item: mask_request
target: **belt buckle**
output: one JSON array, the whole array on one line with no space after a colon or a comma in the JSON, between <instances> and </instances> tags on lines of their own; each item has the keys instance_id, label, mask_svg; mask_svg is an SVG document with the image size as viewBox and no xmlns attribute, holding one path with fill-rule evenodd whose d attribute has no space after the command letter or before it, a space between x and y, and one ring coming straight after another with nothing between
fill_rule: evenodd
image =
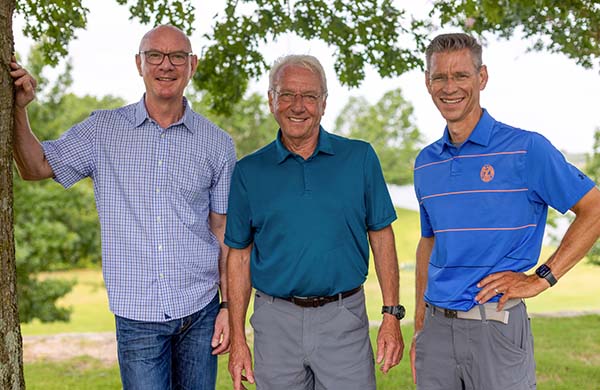
<instances>
[{"instance_id":1,"label":"belt buckle","mask_svg":"<svg viewBox=\"0 0 600 390\"><path fill-rule=\"evenodd\" d=\"M312 299L312 307L314 307L314 308L323 306L326 302L325 297L316 297Z\"/></svg>"},{"instance_id":2,"label":"belt buckle","mask_svg":"<svg viewBox=\"0 0 600 390\"><path fill-rule=\"evenodd\" d=\"M444 309L444 316L447 318L458 318L457 312L456 310Z\"/></svg>"}]
</instances>

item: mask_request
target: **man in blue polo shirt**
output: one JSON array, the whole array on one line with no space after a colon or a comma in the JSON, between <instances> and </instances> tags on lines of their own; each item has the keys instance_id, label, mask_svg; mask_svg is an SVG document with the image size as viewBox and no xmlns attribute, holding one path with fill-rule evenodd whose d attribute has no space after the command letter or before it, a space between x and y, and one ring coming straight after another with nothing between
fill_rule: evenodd
<instances>
[{"instance_id":1,"label":"man in blue polo shirt","mask_svg":"<svg viewBox=\"0 0 600 390\"><path fill-rule=\"evenodd\" d=\"M269 106L280 127L276 140L238 163L232 177L225 242L229 247L228 274L231 345L229 368L236 390L244 388L241 382L245 378L260 390L274 389L299 390L325 389L364 390L375 389L374 362L369 336L362 285L368 272L370 242L383 297L384 314L377 341L377 361L384 373L398 363L402 356L403 344L399 323L405 311L399 304L399 279L392 224L396 217L377 157L368 143L332 135L319 126L326 104L327 91L325 74L319 61L311 56L292 55L278 59L270 72ZM255 371L245 336L245 318L252 287L256 288L253 314Z\"/></svg>"},{"instance_id":2,"label":"man in blue polo shirt","mask_svg":"<svg viewBox=\"0 0 600 390\"><path fill-rule=\"evenodd\" d=\"M415 161L414 184L420 207L422 237L417 248L415 333L411 349L411 364L418 389L460 390L465 389L507 390L536 389L532 336L523 298L535 296L550 287L584 256L600 235L600 193L592 181L565 160L561 153L539 134L515 128L497 121L479 104L479 93L485 88L488 78L487 68L482 64L481 45L468 34L444 34L435 38L426 50L426 85L434 103L447 122L443 137L423 150ZM549 205L563 213L570 209L577 215L555 253L532 274L524 274L537 264Z\"/></svg>"}]
</instances>

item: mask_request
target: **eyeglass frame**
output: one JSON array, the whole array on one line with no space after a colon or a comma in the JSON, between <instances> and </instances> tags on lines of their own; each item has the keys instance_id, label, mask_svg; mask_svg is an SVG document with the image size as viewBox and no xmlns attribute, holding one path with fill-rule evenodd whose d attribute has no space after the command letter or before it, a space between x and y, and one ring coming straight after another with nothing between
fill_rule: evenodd
<instances>
[{"instance_id":1,"label":"eyeglass frame","mask_svg":"<svg viewBox=\"0 0 600 390\"><path fill-rule=\"evenodd\" d=\"M451 75L449 78L447 74L438 74L428 75L428 77L430 84L442 86L447 84L451 79L455 83L459 85L465 84L465 83L469 82L471 78L477 76L477 73L482 69L479 67L476 73L461 72L457 72Z\"/></svg>"},{"instance_id":2,"label":"eyeglass frame","mask_svg":"<svg viewBox=\"0 0 600 390\"><path fill-rule=\"evenodd\" d=\"M189 57L194 56L193 52L180 51L176 51L167 53L162 52L158 50L152 50L140 50L138 54L143 55L148 63L152 65L161 65L164 61L165 57L167 57L169 61L172 66L182 66L186 64ZM172 54L183 54L186 56L186 60L180 64L175 64L171 58ZM159 62L155 63L148 61L147 53L157 53L163 56Z\"/></svg>"},{"instance_id":3,"label":"eyeglass frame","mask_svg":"<svg viewBox=\"0 0 600 390\"><path fill-rule=\"evenodd\" d=\"M317 95L310 93L302 93L298 92L296 93L289 91L281 92L273 88L269 90L276 95L278 99L280 99L285 103L292 103L296 100L296 96L300 95L302 102L309 104L316 104L319 99L327 96L327 92ZM284 96L284 99L281 99L282 95ZM314 101L310 101L313 99L314 97Z\"/></svg>"}]
</instances>

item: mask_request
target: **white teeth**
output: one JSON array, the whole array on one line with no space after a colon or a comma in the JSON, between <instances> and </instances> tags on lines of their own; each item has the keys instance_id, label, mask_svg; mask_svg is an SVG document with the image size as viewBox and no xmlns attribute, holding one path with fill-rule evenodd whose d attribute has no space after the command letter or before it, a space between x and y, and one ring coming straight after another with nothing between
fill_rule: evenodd
<instances>
[{"instance_id":1,"label":"white teeth","mask_svg":"<svg viewBox=\"0 0 600 390\"><path fill-rule=\"evenodd\" d=\"M301 118L294 118L290 117L290 119L289 117L290 121L295 122L302 122L305 120Z\"/></svg>"},{"instance_id":2,"label":"white teeth","mask_svg":"<svg viewBox=\"0 0 600 390\"><path fill-rule=\"evenodd\" d=\"M458 98L460 99L442 99L441 98L442 102L449 104L455 104L460 102L461 100L462 102L462 98Z\"/></svg>"}]
</instances>

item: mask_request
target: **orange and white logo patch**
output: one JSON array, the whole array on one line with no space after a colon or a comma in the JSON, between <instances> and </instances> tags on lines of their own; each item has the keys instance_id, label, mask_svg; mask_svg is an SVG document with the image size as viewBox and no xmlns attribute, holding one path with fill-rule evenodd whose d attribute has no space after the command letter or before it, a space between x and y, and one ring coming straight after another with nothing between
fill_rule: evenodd
<instances>
[{"instance_id":1,"label":"orange and white logo patch","mask_svg":"<svg viewBox=\"0 0 600 390\"><path fill-rule=\"evenodd\" d=\"M493 180L495 173L494 169L491 165L487 164L481 168L480 175L480 177L483 182L489 182Z\"/></svg>"}]
</instances>

